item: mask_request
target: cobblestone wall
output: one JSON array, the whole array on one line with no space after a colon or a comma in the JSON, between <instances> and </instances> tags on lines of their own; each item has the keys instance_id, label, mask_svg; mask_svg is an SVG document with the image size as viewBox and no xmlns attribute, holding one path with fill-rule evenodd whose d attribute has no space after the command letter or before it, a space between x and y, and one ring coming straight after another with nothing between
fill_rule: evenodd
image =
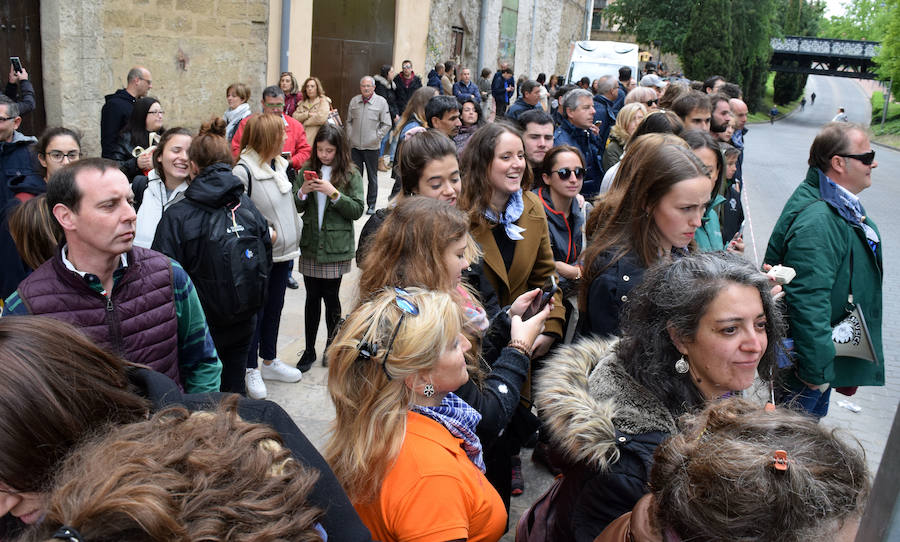
<instances>
[{"instance_id":1,"label":"cobblestone wall","mask_svg":"<svg viewBox=\"0 0 900 542\"><path fill-rule=\"evenodd\" d=\"M165 111L164 126L169 127L180 125L194 129L214 115L221 115L227 107L224 96L228 83L239 81L248 84L252 90L251 103L255 109L265 82L267 46L268 0L42 0L41 9L45 91L48 126L60 124L81 129L85 133L83 148L89 157L99 155L99 122L104 96L124 87L127 72L133 65L142 65L151 71L153 86L150 95L159 99Z\"/></svg>"}]
</instances>

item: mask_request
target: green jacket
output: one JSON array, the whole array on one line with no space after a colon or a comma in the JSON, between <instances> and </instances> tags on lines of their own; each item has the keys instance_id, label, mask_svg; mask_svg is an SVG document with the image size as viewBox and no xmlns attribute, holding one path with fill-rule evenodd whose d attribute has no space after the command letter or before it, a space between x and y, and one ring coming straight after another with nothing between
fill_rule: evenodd
<instances>
[{"instance_id":1,"label":"green jacket","mask_svg":"<svg viewBox=\"0 0 900 542\"><path fill-rule=\"evenodd\" d=\"M303 226L300 243L301 255L307 258L313 258L320 263L329 263L352 260L355 254L355 238L353 222L362 216L364 208L364 192L362 178L354 166L349 183L339 190L341 196L336 202L327 198L320 232L318 221L318 203L315 191L309 194L304 201L295 196L296 210L302 214ZM295 176L294 190L299 196L299 189L302 184L305 168Z\"/></svg>"},{"instance_id":2,"label":"green jacket","mask_svg":"<svg viewBox=\"0 0 900 542\"><path fill-rule=\"evenodd\" d=\"M883 243L879 243L876 256L868 245L863 228L842 217L829 194L835 189L826 185L826 177L817 169L811 167L805 179L787 201L768 243L765 262L772 265L780 263L795 268L797 275L785 288L791 336L794 340L796 377L810 384L829 383L834 386L884 385L885 379L882 343L882 255ZM830 329L845 317L849 287L851 258L853 263L852 288L855 303L861 306L879 362L873 363L854 358L836 357ZM877 231L877 227L871 219L864 217L864 222Z\"/></svg>"},{"instance_id":3,"label":"green jacket","mask_svg":"<svg viewBox=\"0 0 900 542\"><path fill-rule=\"evenodd\" d=\"M717 210L726 200L723 196L716 194L713 200L708 207L707 211L702 218L702 225L695 232L695 240L700 251L705 252L719 251L724 250L725 244L722 235L719 217Z\"/></svg>"}]
</instances>

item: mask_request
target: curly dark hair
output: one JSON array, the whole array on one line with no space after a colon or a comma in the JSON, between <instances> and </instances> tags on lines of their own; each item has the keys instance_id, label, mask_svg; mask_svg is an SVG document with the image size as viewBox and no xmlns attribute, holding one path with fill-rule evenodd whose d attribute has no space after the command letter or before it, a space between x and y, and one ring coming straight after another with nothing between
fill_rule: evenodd
<instances>
[{"instance_id":1,"label":"curly dark hair","mask_svg":"<svg viewBox=\"0 0 900 542\"><path fill-rule=\"evenodd\" d=\"M735 284L753 287L759 292L766 321L767 346L756 369L765 382L774 379L776 351L782 335L783 325L781 315L773 300L768 279L741 256L725 252L689 254L672 262L655 265L645 273L642 283L636 287L625 306L621 323L622 339L617 343L616 350L624 368L635 380L652 393L675 415L701 407L705 401L688 373L679 374L674 371L673 364L681 355L672 340L670 332L684 340L691 340L696 334L700 320L719 293L727 286Z\"/></svg>"},{"instance_id":2,"label":"curly dark hair","mask_svg":"<svg viewBox=\"0 0 900 542\"><path fill-rule=\"evenodd\" d=\"M864 455L858 442L853 446L841 440L834 431L820 425L810 417L785 409L768 412L756 404L737 397L711 403L704 411L681 419L682 431L665 442L656 450L650 477L653 498L651 522L661 529L673 531L683 540L707 540L800 542L811 540L828 540L848 521L855 521L861 516L870 488ZM774 468L773 459L776 449L787 452L788 466L783 472Z\"/></svg>"},{"instance_id":3,"label":"curly dark hair","mask_svg":"<svg viewBox=\"0 0 900 542\"><path fill-rule=\"evenodd\" d=\"M75 528L85 540L98 541L128 540L138 542L209 540L235 541L270 540L321 541L321 537L314 525L323 512L306 501L319 474L295 461L275 430L265 425L245 422L237 414L238 397L233 395L225 400L216 412L190 412L178 406L155 414L150 420L119 427L82 445L69 456L57 478L46 516L28 541L46 540L62 525Z\"/></svg>"}]
</instances>

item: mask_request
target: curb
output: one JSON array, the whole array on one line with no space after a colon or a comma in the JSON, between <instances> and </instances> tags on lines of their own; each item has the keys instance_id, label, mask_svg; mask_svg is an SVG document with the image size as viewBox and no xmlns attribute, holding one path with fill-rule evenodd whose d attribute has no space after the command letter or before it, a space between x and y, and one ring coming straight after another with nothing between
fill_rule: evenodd
<instances>
[{"instance_id":1,"label":"curb","mask_svg":"<svg viewBox=\"0 0 900 542\"><path fill-rule=\"evenodd\" d=\"M900 148L875 141L870 139L870 143L877 146L896 151L900 152Z\"/></svg>"}]
</instances>

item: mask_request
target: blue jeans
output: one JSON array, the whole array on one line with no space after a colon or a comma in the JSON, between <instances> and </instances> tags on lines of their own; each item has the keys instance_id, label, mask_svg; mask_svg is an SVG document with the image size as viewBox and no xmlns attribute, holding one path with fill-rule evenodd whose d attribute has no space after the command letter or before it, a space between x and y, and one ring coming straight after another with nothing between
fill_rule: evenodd
<instances>
[{"instance_id":1,"label":"blue jeans","mask_svg":"<svg viewBox=\"0 0 900 542\"><path fill-rule=\"evenodd\" d=\"M272 360L277 356L276 348L281 316L283 307L288 278L291 272L292 261L274 263L271 269L268 286L268 292L266 303L257 315L257 321L251 342L247 359L247 368L258 368L258 356L265 360Z\"/></svg>"},{"instance_id":2,"label":"blue jeans","mask_svg":"<svg viewBox=\"0 0 900 542\"><path fill-rule=\"evenodd\" d=\"M811 389L804 385L801 389L789 389L784 391L780 397L778 402L798 411L808 414L818 419L824 417L828 411L830 396L832 389L830 386L825 392Z\"/></svg>"}]
</instances>

